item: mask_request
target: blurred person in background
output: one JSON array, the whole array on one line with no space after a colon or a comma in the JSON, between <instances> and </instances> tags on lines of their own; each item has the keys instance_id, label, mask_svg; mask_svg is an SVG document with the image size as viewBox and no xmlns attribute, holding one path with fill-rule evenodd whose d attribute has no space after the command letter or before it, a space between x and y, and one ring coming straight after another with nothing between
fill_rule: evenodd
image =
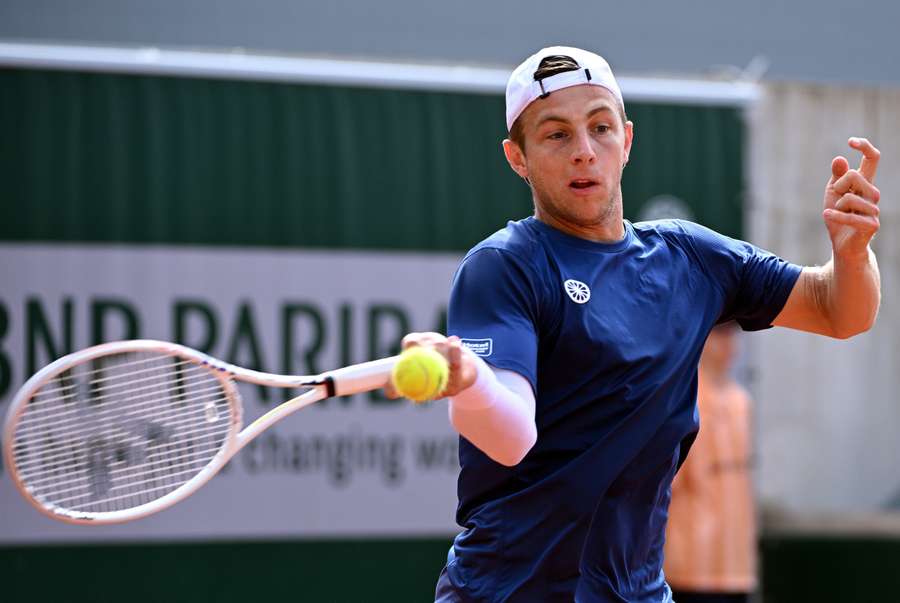
<instances>
[{"instance_id":1,"label":"blurred person in background","mask_svg":"<svg viewBox=\"0 0 900 603\"><path fill-rule=\"evenodd\" d=\"M664 571L676 603L747 603L756 587L756 536L751 467L751 401L747 392L734 378L732 371L737 353L737 325L733 321L716 326L711 332L704 347L699 366L698 403L700 430L690 454L673 481L665 548Z\"/></svg>"}]
</instances>

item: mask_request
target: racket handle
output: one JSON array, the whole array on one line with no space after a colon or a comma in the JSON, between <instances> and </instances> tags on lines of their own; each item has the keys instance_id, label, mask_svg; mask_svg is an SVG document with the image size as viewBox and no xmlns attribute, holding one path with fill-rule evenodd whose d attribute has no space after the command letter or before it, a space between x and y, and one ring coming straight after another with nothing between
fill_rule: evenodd
<instances>
[{"instance_id":1,"label":"racket handle","mask_svg":"<svg viewBox=\"0 0 900 603\"><path fill-rule=\"evenodd\" d=\"M340 396L352 395L377 389L384 387L388 383L393 366L398 361L398 356L393 356L327 372L322 376L332 378L335 386L335 395Z\"/></svg>"}]
</instances>

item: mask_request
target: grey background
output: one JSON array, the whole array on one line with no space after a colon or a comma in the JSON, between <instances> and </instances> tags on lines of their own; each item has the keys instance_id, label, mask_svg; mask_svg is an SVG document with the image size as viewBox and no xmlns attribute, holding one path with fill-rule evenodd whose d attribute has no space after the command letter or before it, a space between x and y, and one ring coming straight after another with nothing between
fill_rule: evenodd
<instances>
[{"instance_id":1,"label":"grey background","mask_svg":"<svg viewBox=\"0 0 900 603\"><path fill-rule=\"evenodd\" d=\"M767 65L765 79L900 85L900 45L896 31L900 16L900 3L881 0L847 2L809 0L746 2L684 0L677 2L605 2L594 0L559 2L524 0L459 0L452 2L413 0L266 0L251 2L235 0L0 0L0 39L25 41L245 49L320 55L441 62L456 62L510 66L544 45L562 43L583 46L604 54L619 73L658 75L701 75L741 73L758 56L757 65Z\"/></svg>"}]
</instances>

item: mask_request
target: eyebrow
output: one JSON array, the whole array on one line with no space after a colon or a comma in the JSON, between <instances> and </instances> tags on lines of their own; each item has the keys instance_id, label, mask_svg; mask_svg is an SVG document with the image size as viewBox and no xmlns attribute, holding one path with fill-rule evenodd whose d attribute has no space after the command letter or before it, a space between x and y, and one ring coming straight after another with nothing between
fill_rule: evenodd
<instances>
[{"instance_id":1,"label":"eyebrow","mask_svg":"<svg viewBox=\"0 0 900 603\"><path fill-rule=\"evenodd\" d=\"M534 128L538 128L548 121L556 121L564 123L569 123L569 120L558 115L550 114L539 120ZM588 119L600 112L614 113L614 109L609 105L604 103L588 112L586 116Z\"/></svg>"}]
</instances>

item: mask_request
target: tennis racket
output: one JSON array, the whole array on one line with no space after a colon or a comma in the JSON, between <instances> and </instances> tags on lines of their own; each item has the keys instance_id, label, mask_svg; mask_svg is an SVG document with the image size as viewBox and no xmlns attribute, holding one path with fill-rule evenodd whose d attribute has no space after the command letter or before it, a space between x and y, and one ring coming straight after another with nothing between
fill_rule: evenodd
<instances>
[{"instance_id":1,"label":"tennis racket","mask_svg":"<svg viewBox=\"0 0 900 603\"><path fill-rule=\"evenodd\" d=\"M34 507L54 519L77 524L108 524L134 520L160 511L188 497L211 479L236 453L267 428L296 411L328 397L350 395L380 388L388 382L396 357L359 364L313 376L274 375L234 366L182 345L150 340L135 340L101 344L60 358L31 377L16 394L9 408L3 433L5 463L17 488ZM235 380L262 385L303 389L302 393L268 412L242 430L242 404Z\"/></svg>"}]
</instances>

